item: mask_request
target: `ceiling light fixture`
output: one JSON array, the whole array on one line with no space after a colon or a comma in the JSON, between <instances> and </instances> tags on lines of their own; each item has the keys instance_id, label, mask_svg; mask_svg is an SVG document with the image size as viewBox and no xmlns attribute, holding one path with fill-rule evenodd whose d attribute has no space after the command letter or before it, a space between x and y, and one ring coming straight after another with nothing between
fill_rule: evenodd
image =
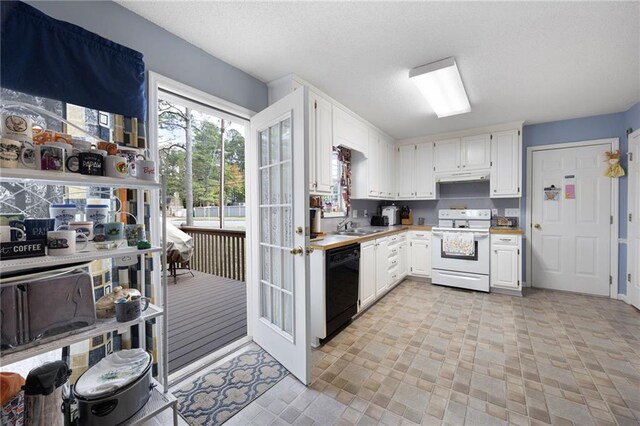
<instances>
[{"instance_id":1,"label":"ceiling light fixture","mask_svg":"<svg viewBox=\"0 0 640 426\"><path fill-rule=\"evenodd\" d=\"M409 77L417 86L439 118L470 112L471 108L463 83L454 58L450 57L442 60L418 67L410 70Z\"/></svg>"}]
</instances>

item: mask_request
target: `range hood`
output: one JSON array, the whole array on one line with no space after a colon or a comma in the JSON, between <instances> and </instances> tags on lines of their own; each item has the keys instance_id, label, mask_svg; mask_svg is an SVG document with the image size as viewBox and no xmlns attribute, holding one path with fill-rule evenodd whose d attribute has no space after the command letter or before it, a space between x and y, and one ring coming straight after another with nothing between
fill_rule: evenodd
<instances>
[{"instance_id":1,"label":"range hood","mask_svg":"<svg viewBox=\"0 0 640 426\"><path fill-rule=\"evenodd\" d=\"M443 183L466 182L488 182L490 178L490 170L478 170L480 171L462 172L455 172L447 174L440 174L435 177L437 183Z\"/></svg>"}]
</instances>

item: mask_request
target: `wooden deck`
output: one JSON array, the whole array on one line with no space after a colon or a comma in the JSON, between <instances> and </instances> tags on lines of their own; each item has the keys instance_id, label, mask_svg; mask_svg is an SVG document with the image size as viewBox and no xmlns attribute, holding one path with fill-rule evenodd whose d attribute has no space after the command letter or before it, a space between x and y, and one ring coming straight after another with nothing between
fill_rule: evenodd
<instances>
[{"instance_id":1,"label":"wooden deck","mask_svg":"<svg viewBox=\"0 0 640 426\"><path fill-rule=\"evenodd\" d=\"M247 327L246 283L207 274L193 270L195 277L188 275L179 276L175 285L172 278L169 279L168 300L168 308L169 372L172 373L246 335Z\"/></svg>"}]
</instances>

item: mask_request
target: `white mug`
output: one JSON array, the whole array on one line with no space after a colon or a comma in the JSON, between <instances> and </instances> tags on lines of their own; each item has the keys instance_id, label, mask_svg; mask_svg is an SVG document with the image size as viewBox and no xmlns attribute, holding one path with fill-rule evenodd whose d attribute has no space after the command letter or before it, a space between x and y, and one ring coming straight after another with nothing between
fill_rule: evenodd
<instances>
[{"instance_id":1,"label":"white mug","mask_svg":"<svg viewBox=\"0 0 640 426\"><path fill-rule=\"evenodd\" d=\"M135 174L138 179L146 181L156 181L156 166L155 161L147 160L137 160L135 163Z\"/></svg>"},{"instance_id":2,"label":"white mug","mask_svg":"<svg viewBox=\"0 0 640 426\"><path fill-rule=\"evenodd\" d=\"M77 250L82 250L86 248L88 244L88 240L85 234L78 233L74 230L59 230L55 231L51 231L47 232L47 241L48 255L53 256L62 256L75 254ZM77 247L76 243L76 239L81 240L83 244L82 247Z\"/></svg>"},{"instance_id":3,"label":"white mug","mask_svg":"<svg viewBox=\"0 0 640 426\"><path fill-rule=\"evenodd\" d=\"M9 168L16 168L18 164L19 159L23 144L22 142L10 139L1 138L0 143L0 167Z\"/></svg>"},{"instance_id":4,"label":"white mug","mask_svg":"<svg viewBox=\"0 0 640 426\"><path fill-rule=\"evenodd\" d=\"M112 156L107 156L105 159L105 167L106 175L110 177L119 178L128 178L131 174L129 164L126 157L117 155Z\"/></svg>"},{"instance_id":5,"label":"white mug","mask_svg":"<svg viewBox=\"0 0 640 426\"><path fill-rule=\"evenodd\" d=\"M37 170L41 170L61 172L65 172L66 148L50 144L45 145L37 145L32 148L23 148L20 157L20 161L25 167Z\"/></svg>"},{"instance_id":6,"label":"white mug","mask_svg":"<svg viewBox=\"0 0 640 426\"><path fill-rule=\"evenodd\" d=\"M24 241L26 237L24 230L6 225L1 225L0 228L0 242L11 242L11 235L12 231L14 231L20 233L19 240L20 241Z\"/></svg>"},{"instance_id":7,"label":"white mug","mask_svg":"<svg viewBox=\"0 0 640 426\"><path fill-rule=\"evenodd\" d=\"M83 234L89 241L93 240L94 234L94 223L91 221L75 221L68 224L62 225L56 229L59 230L74 230L77 234L77 239L81 239L80 234Z\"/></svg>"},{"instance_id":8,"label":"white mug","mask_svg":"<svg viewBox=\"0 0 640 426\"><path fill-rule=\"evenodd\" d=\"M1 127L3 135L11 139L23 142L33 142L33 123L30 117L13 114L2 114L2 120Z\"/></svg>"},{"instance_id":9,"label":"white mug","mask_svg":"<svg viewBox=\"0 0 640 426\"><path fill-rule=\"evenodd\" d=\"M55 219L55 229L63 225L67 225L75 219L78 210L76 204L53 204L49 206L50 216L51 218Z\"/></svg>"}]
</instances>

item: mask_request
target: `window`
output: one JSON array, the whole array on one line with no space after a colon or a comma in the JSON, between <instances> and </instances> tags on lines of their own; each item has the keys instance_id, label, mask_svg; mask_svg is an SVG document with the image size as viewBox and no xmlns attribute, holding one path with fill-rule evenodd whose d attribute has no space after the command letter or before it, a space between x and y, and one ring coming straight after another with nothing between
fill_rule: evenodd
<instances>
[{"instance_id":1,"label":"window","mask_svg":"<svg viewBox=\"0 0 640 426\"><path fill-rule=\"evenodd\" d=\"M167 177L167 184L169 220L176 225L245 230L245 122L232 115L173 93L160 91L157 105L158 121L158 140L160 152L161 172Z\"/></svg>"},{"instance_id":2,"label":"window","mask_svg":"<svg viewBox=\"0 0 640 426\"><path fill-rule=\"evenodd\" d=\"M332 191L330 195L322 197L323 213L324 217L343 217L348 215L349 208L350 178L350 150L340 147L333 150L331 171L332 179Z\"/></svg>"}]
</instances>

